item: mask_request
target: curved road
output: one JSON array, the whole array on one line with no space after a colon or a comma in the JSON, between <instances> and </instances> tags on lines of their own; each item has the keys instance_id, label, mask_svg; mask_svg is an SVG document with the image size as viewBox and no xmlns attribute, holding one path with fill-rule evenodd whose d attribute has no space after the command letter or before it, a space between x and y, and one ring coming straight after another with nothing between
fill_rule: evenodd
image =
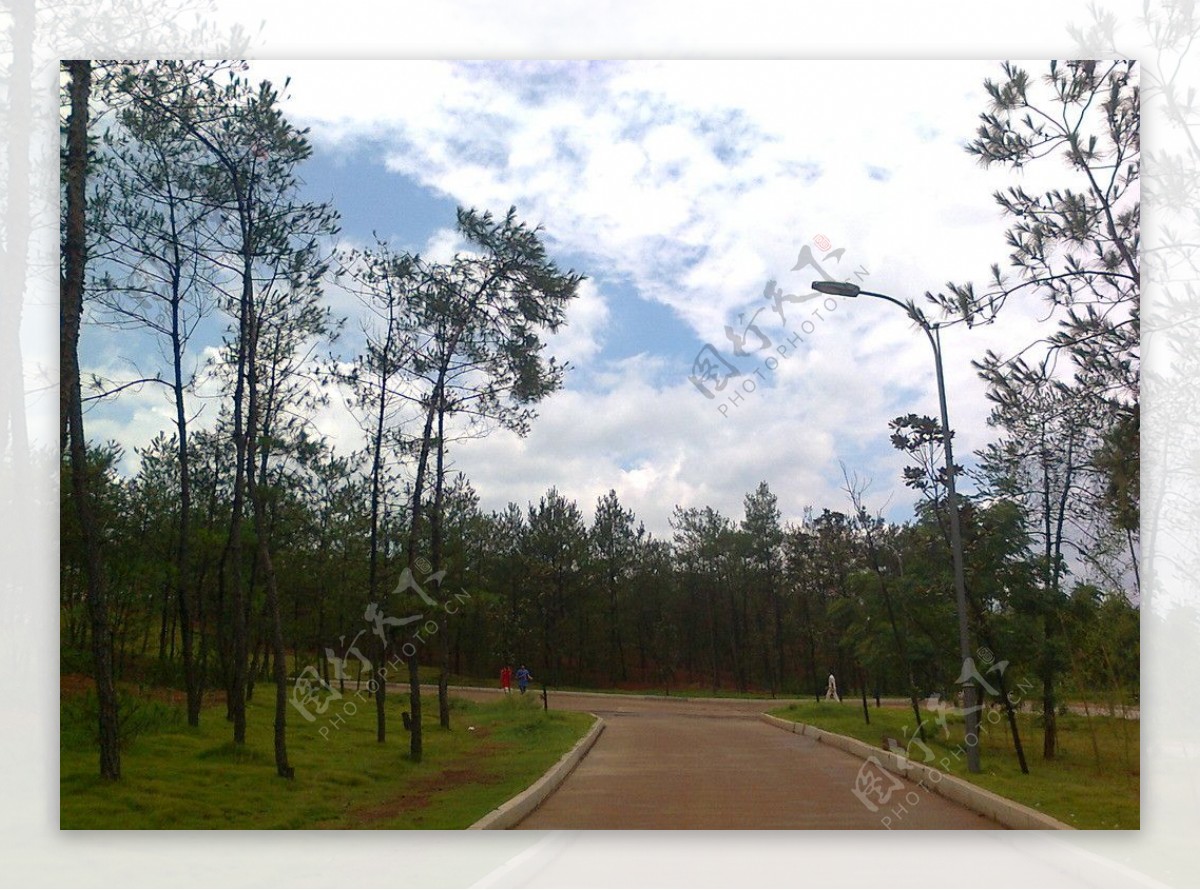
<instances>
[{"instance_id":1,"label":"curved road","mask_svg":"<svg viewBox=\"0 0 1200 890\"><path fill-rule=\"evenodd\" d=\"M893 789L886 805L873 812L852 793L863 761L853 755L768 724L757 716L765 709L788 703L730 699L693 699L551 692L551 708L591 712L605 719L606 727L592 749L556 792L517 827L523 829L884 829L982 829L1003 827L910 782ZM498 690L455 690L455 694L492 698Z\"/></svg>"}]
</instances>

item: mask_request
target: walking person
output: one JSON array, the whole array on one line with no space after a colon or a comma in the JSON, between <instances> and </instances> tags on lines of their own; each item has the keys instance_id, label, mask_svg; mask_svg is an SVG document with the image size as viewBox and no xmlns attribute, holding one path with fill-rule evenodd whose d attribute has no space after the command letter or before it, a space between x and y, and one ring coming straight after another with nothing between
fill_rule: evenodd
<instances>
[{"instance_id":1,"label":"walking person","mask_svg":"<svg viewBox=\"0 0 1200 890\"><path fill-rule=\"evenodd\" d=\"M834 674L831 672L828 677L827 688L825 699L828 700L841 701L838 693Z\"/></svg>"},{"instance_id":2,"label":"walking person","mask_svg":"<svg viewBox=\"0 0 1200 890\"><path fill-rule=\"evenodd\" d=\"M501 668L500 675L500 683L504 695L511 695L511 689L512 671L511 666L506 664Z\"/></svg>"},{"instance_id":3,"label":"walking person","mask_svg":"<svg viewBox=\"0 0 1200 890\"><path fill-rule=\"evenodd\" d=\"M525 666L521 665L516 674L516 678L518 683L520 694L525 694L529 682L533 679L531 674Z\"/></svg>"}]
</instances>

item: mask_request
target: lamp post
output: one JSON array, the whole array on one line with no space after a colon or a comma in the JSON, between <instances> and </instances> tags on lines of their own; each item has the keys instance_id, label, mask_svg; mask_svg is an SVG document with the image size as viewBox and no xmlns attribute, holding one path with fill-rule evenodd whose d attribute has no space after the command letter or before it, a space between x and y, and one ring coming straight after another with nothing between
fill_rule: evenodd
<instances>
[{"instance_id":1,"label":"lamp post","mask_svg":"<svg viewBox=\"0 0 1200 890\"><path fill-rule=\"evenodd\" d=\"M930 322L916 308L885 294L862 290L852 282L816 281L812 285L817 292L829 295L852 298L860 296L868 296L884 300L900 307L926 334L934 353L944 444L948 509L962 670L960 681L962 685L966 728L965 737L968 770L974 774L980 771L979 749L979 721L977 703L977 692L972 674L973 661L970 648L964 573L963 551L943 369L940 341L940 324Z\"/></svg>"}]
</instances>

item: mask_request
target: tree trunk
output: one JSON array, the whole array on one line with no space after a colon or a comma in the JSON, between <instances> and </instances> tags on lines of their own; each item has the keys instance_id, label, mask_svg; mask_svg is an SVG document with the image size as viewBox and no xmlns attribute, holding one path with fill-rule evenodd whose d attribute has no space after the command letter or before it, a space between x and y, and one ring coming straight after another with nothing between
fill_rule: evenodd
<instances>
[{"instance_id":1,"label":"tree trunk","mask_svg":"<svg viewBox=\"0 0 1200 890\"><path fill-rule=\"evenodd\" d=\"M1029 773L1019 729L1015 710L1008 694L1007 685L1003 671L998 671L998 678L999 690L1003 701L1018 762L1023 774ZM997 654L998 650L989 631L989 626L982 609L971 594L970 589L967 589L967 601L970 606L977 625L980 638L993 653ZM983 704L981 699L977 704Z\"/></svg>"},{"instance_id":2,"label":"tree trunk","mask_svg":"<svg viewBox=\"0 0 1200 890\"><path fill-rule=\"evenodd\" d=\"M771 591L774 629L775 661L774 665L776 680L776 685L781 692L785 687L785 679L786 673L784 651L785 647L783 629L782 606L778 586L778 578L772 580Z\"/></svg>"},{"instance_id":3,"label":"tree trunk","mask_svg":"<svg viewBox=\"0 0 1200 890\"><path fill-rule=\"evenodd\" d=\"M927 741L920 710L915 681L912 670L912 665L904 639L898 627L889 590L879 565L878 556L872 537L868 533L867 538L869 557L875 567L875 572L885 603L889 622L897 648L898 653L903 661L907 680L909 701L916 723L917 732L922 742Z\"/></svg>"},{"instance_id":4,"label":"tree trunk","mask_svg":"<svg viewBox=\"0 0 1200 890\"><path fill-rule=\"evenodd\" d=\"M858 672L861 690L861 700L865 723L870 725L870 716L867 698L867 683L864 669L860 664Z\"/></svg>"},{"instance_id":5,"label":"tree trunk","mask_svg":"<svg viewBox=\"0 0 1200 890\"><path fill-rule=\"evenodd\" d=\"M412 510L407 548L407 567L411 573L417 557L422 509L422 501L434 419L433 406L427 411L413 488ZM410 723L410 756L413 761L420 762L423 748L422 737L420 687L418 651L414 647L413 655L407 657L409 671Z\"/></svg>"},{"instance_id":6,"label":"tree trunk","mask_svg":"<svg viewBox=\"0 0 1200 890\"><path fill-rule=\"evenodd\" d=\"M285 639L283 635L276 574L270 554L261 490L251 481L251 496L254 506L256 529L258 540L258 556L265 580L270 626L273 677L276 687L274 729L274 752L278 776L287 779L294 779L294 769L289 765L286 745L287 679Z\"/></svg>"},{"instance_id":7,"label":"tree trunk","mask_svg":"<svg viewBox=\"0 0 1200 890\"><path fill-rule=\"evenodd\" d=\"M1043 758L1047 760L1055 760L1057 737L1057 721L1054 679L1054 673L1052 664L1051 621L1050 616L1046 615L1043 620L1044 634L1044 655L1042 676L1043 692Z\"/></svg>"},{"instance_id":8,"label":"tree trunk","mask_svg":"<svg viewBox=\"0 0 1200 890\"><path fill-rule=\"evenodd\" d=\"M709 592L704 596L708 605L710 632L710 651L712 666L712 679L714 694L718 691L720 686L717 618L715 594Z\"/></svg>"},{"instance_id":9,"label":"tree trunk","mask_svg":"<svg viewBox=\"0 0 1200 890\"><path fill-rule=\"evenodd\" d=\"M171 621L168 634L169 647L168 652L168 659L169 663L174 664L176 656L176 641L178 630L178 613L173 611L171 615Z\"/></svg>"},{"instance_id":10,"label":"tree trunk","mask_svg":"<svg viewBox=\"0 0 1200 890\"><path fill-rule=\"evenodd\" d=\"M736 597L730 585L728 598L730 621L729 645L736 687L741 692L745 692L745 685L739 650L738 639L737 613Z\"/></svg>"},{"instance_id":11,"label":"tree trunk","mask_svg":"<svg viewBox=\"0 0 1200 890\"><path fill-rule=\"evenodd\" d=\"M1020 736L1016 713L1009 696L1003 672L1001 672L999 678L999 687L1002 696L1015 750L1022 773L1027 775L1029 772Z\"/></svg>"},{"instance_id":12,"label":"tree trunk","mask_svg":"<svg viewBox=\"0 0 1200 890\"><path fill-rule=\"evenodd\" d=\"M807 651L810 675L815 699L819 703L821 696L819 675L817 670L815 654L816 650L815 639L815 633L813 625L812 610L810 609L808 596L806 594L802 600L806 631Z\"/></svg>"},{"instance_id":13,"label":"tree trunk","mask_svg":"<svg viewBox=\"0 0 1200 890\"><path fill-rule=\"evenodd\" d=\"M67 199L61 303L62 323L62 343L61 386L66 396L67 420L62 431L69 431L72 496L84 544L87 583L86 594L90 621L93 668L99 707L100 776L112 780L120 779L119 718L112 663L112 640L100 550L100 542L92 507L87 465L86 442L84 433L78 351L86 261L86 206L88 105L92 64L84 59L65 63L71 78L66 167Z\"/></svg>"},{"instance_id":14,"label":"tree trunk","mask_svg":"<svg viewBox=\"0 0 1200 890\"><path fill-rule=\"evenodd\" d=\"M421 707L419 665L417 654L415 653L407 658L409 677L410 714L410 758L415 762L421 762L423 754L423 743L421 725L422 714Z\"/></svg>"},{"instance_id":15,"label":"tree trunk","mask_svg":"<svg viewBox=\"0 0 1200 890\"><path fill-rule=\"evenodd\" d=\"M165 580L161 587L161 592L157 659L160 664L165 664L167 655L167 643L171 612L170 591L170 585ZM144 653L145 645L142 646Z\"/></svg>"},{"instance_id":16,"label":"tree trunk","mask_svg":"<svg viewBox=\"0 0 1200 890\"><path fill-rule=\"evenodd\" d=\"M378 584L380 500L382 464L383 429L386 413L386 380L381 385L372 447L371 502L371 519L369 565L368 601L380 609L384 608L378 593ZM386 683L383 676L377 676L375 696L377 732L377 742L383 744L386 740ZM377 670L382 668L387 658L387 640L385 636L378 644Z\"/></svg>"},{"instance_id":17,"label":"tree trunk","mask_svg":"<svg viewBox=\"0 0 1200 890\"><path fill-rule=\"evenodd\" d=\"M439 387L437 395L437 435L434 502L431 520L431 562L434 576L441 578L444 528L444 460L445 452L444 423L446 407L443 388ZM438 683L439 725L444 729L450 729L450 711L448 698L449 644L446 614L444 608L437 618L439 638L440 667ZM438 580L438 589L441 594L441 581Z\"/></svg>"},{"instance_id":18,"label":"tree trunk","mask_svg":"<svg viewBox=\"0 0 1200 890\"><path fill-rule=\"evenodd\" d=\"M259 324L256 311L251 319L249 342L247 346L247 368L246 483L253 512L254 531L257 543L257 567L261 572L266 591L265 609L269 625L262 641L264 663L270 652L271 670L276 689L274 725L274 751L277 773L281 778L292 779L295 771L288 762L286 739L287 679L285 642L283 634L277 580L270 552L270 532L263 489L268 481L268 446L263 447L260 463L256 456L260 418L258 363Z\"/></svg>"},{"instance_id":19,"label":"tree trunk","mask_svg":"<svg viewBox=\"0 0 1200 890\"><path fill-rule=\"evenodd\" d=\"M189 726L198 726L201 703L201 683L195 659L191 610L188 599L191 587L191 488L187 421L183 377L183 351L184 333L180 314L182 298L182 259L180 255L178 238L173 238L174 260L172 272L171 333L174 380L173 387L176 415L180 480L180 508L179 537L176 555L176 585L177 615L180 629L187 703L187 718ZM171 221L174 234L174 211L172 207Z\"/></svg>"},{"instance_id":20,"label":"tree trunk","mask_svg":"<svg viewBox=\"0 0 1200 890\"><path fill-rule=\"evenodd\" d=\"M230 568L230 608L232 628L228 698L228 713L234 725L233 740L236 745L244 745L246 736L246 692L248 665L248 625L246 613L248 598L243 585L242 546L241 541L246 483L247 433L244 412L247 356L252 332L252 263L250 235L246 228L249 222L243 219L242 282L240 301L236 378L232 409L235 452L235 470L228 549Z\"/></svg>"}]
</instances>

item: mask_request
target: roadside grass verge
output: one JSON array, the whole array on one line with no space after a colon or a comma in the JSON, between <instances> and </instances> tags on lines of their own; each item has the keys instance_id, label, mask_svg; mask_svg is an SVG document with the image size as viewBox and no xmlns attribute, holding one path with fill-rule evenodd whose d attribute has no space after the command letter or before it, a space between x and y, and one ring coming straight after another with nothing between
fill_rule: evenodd
<instances>
[{"instance_id":1,"label":"roadside grass verge","mask_svg":"<svg viewBox=\"0 0 1200 890\"><path fill-rule=\"evenodd\" d=\"M780 692L772 696L769 691L757 690L743 692L724 688L714 692L710 686L691 684L683 687L630 683L619 687L574 685L568 684L547 686L550 696L555 693L582 692L615 695L693 698L719 698L790 701L799 698L812 697L812 692ZM476 687L500 690L499 678L482 678L451 674L448 680L450 686ZM529 693L540 693L543 686L537 677L529 686ZM512 686L515 692L517 685L514 678Z\"/></svg>"},{"instance_id":2,"label":"roadside grass verge","mask_svg":"<svg viewBox=\"0 0 1200 890\"><path fill-rule=\"evenodd\" d=\"M233 746L223 704L204 709L199 728L188 728L181 706L125 697L130 728L122 758L122 780L114 783L99 779L94 738L94 699L77 695L63 699L60 756L60 822L62 829L337 828L464 828L534 782L588 730L594 718L586 714L542 710L539 700L510 698L485 704L452 699L451 731L438 726L436 697L423 699L424 759L418 764L409 759L409 734L402 728L401 711L407 708L407 696L388 696L388 741L377 744L374 706L370 700L324 737L318 730L328 722L306 723L295 711L289 711L288 754L297 776L289 781L276 777L273 753L273 690L264 685L248 706L246 745Z\"/></svg>"},{"instance_id":3,"label":"roadside grass verge","mask_svg":"<svg viewBox=\"0 0 1200 890\"><path fill-rule=\"evenodd\" d=\"M1139 720L1091 716L1068 714L1058 716L1058 750L1056 760L1042 759L1042 733L1039 715L1018 713L1018 724L1030 774L1021 774L1005 715L997 711L981 715L980 749L982 773L968 773L963 748L964 723L961 716L953 713L947 721L948 736L930 719L926 724L927 744L935 756L930 765L1081 829L1137 829L1140 824ZM884 735L905 743L914 735L914 717L907 709L870 707L871 724L865 724L860 703L848 701L795 704L770 711L776 717L815 726L881 747ZM929 756L914 742L908 746L911 759L924 763Z\"/></svg>"},{"instance_id":4,"label":"roadside grass verge","mask_svg":"<svg viewBox=\"0 0 1200 890\"><path fill-rule=\"evenodd\" d=\"M641 688L623 687L603 688L576 686L550 687L550 692L589 692L610 695L643 696L682 698L718 698L772 701L777 700L788 701L800 696L781 694L773 696L768 692L758 691L750 691L742 692L734 690L721 689L714 692L711 688L697 687L676 688L671 686L668 690L662 686Z\"/></svg>"}]
</instances>

